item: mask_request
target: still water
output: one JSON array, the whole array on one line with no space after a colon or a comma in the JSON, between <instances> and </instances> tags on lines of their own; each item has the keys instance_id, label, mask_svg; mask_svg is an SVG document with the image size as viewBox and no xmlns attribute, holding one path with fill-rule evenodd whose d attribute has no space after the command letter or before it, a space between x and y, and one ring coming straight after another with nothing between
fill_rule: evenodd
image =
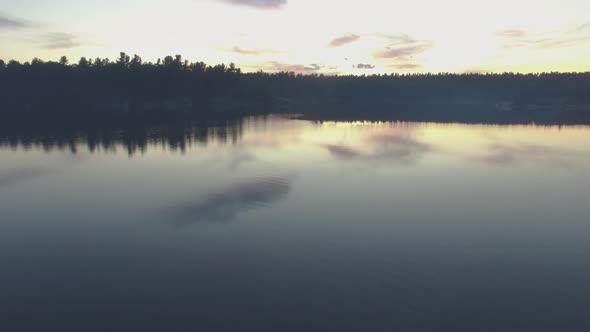
<instances>
[{"instance_id":1,"label":"still water","mask_svg":"<svg viewBox=\"0 0 590 332\"><path fill-rule=\"evenodd\" d=\"M563 331L587 331L590 326L590 144L590 127L503 126L381 122L314 122L271 116L170 128L158 127L137 132L79 133L69 138L22 136L1 137L0 155L0 331Z\"/></svg>"}]
</instances>

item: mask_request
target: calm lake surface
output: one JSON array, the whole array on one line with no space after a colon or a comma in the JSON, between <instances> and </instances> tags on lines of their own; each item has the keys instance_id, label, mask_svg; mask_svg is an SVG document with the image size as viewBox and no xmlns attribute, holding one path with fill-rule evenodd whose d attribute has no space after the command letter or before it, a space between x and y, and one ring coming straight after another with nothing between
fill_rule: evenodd
<instances>
[{"instance_id":1,"label":"calm lake surface","mask_svg":"<svg viewBox=\"0 0 590 332\"><path fill-rule=\"evenodd\" d=\"M81 134L69 140L47 137L2 137L0 149L0 330L5 331L502 331L588 331L590 323L590 127L502 126L381 122L313 122L272 116L188 125L180 129L156 128L134 133Z\"/></svg>"}]
</instances>

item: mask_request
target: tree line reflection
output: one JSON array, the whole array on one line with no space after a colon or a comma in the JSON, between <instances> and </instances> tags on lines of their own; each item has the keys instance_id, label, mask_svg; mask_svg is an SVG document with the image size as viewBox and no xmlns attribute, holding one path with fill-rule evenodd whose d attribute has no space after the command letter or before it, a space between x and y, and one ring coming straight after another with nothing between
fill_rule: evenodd
<instances>
[{"instance_id":1,"label":"tree line reflection","mask_svg":"<svg viewBox=\"0 0 590 332\"><path fill-rule=\"evenodd\" d=\"M147 152L150 147L158 146L168 150L184 152L191 146L205 146L211 143L235 145L242 140L245 119L236 118L211 121L190 119L135 119L118 119L114 121L105 119L82 121L61 121L49 120L42 123L38 121L0 124L0 148L9 148L15 150L68 150L74 154L84 148L91 152L104 151L116 151L121 148L125 149L129 155ZM257 121L266 122L266 116L257 117Z\"/></svg>"},{"instance_id":2,"label":"tree line reflection","mask_svg":"<svg viewBox=\"0 0 590 332\"><path fill-rule=\"evenodd\" d=\"M332 156L342 161L362 160L367 161L395 161L405 164L412 164L431 152L443 152L439 147L445 145L445 141L434 141L415 137L415 129L435 126L452 130L458 124L433 123L421 124L409 122L335 121L297 122L289 120L284 115L265 115L259 116L210 120L190 118L147 118L143 117L89 118L83 121L79 120L58 121L49 118L44 121L0 122L0 149L48 151L68 151L74 154L81 152L115 152L124 151L130 156L146 153L150 150L165 150L183 153L194 147L206 147L211 145L236 147L227 151L230 169L238 169L241 163L258 160L250 148L261 147L276 149L289 144L302 144L300 130L306 128L338 126L347 124L369 126L375 130L363 132L356 140L309 140L310 145L324 150ZM543 148L542 144L520 146L517 141L502 142L491 141L489 146L482 146L480 152L490 152L481 156L471 156L470 159L498 164L510 162L523 153L545 156L555 153L554 149ZM493 124L472 126L476 130L488 131L508 127ZM549 129L556 126L536 126Z\"/></svg>"}]
</instances>

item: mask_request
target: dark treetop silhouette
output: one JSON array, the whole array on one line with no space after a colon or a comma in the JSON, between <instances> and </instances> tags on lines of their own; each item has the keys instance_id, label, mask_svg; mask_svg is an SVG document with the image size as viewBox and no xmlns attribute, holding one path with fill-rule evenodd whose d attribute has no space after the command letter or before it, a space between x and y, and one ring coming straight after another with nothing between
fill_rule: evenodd
<instances>
[{"instance_id":1,"label":"dark treetop silhouette","mask_svg":"<svg viewBox=\"0 0 590 332\"><path fill-rule=\"evenodd\" d=\"M265 73L244 73L233 64L209 66L202 62L192 63L178 55L165 57L155 63L142 61L141 56L122 53L117 60L81 58L76 65L63 56L58 62L45 62L37 58L23 64L13 60L6 63L0 60L0 111L15 117L31 113L48 115L57 113L80 114L132 113L136 114L159 113L181 113L197 115L285 112L303 113L308 118L387 119L430 121L501 122L590 123L590 72L581 73L497 74L401 74L362 76L327 76L319 74L304 75L291 72Z\"/></svg>"}]
</instances>

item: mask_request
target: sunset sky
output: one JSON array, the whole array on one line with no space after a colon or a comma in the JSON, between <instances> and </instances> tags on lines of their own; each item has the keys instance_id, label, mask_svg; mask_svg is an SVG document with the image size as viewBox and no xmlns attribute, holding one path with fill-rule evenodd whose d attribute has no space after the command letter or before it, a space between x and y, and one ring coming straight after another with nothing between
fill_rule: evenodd
<instances>
[{"instance_id":1,"label":"sunset sky","mask_svg":"<svg viewBox=\"0 0 590 332\"><path fill-rule=\"evenodd\" d=\"M390 0L337 1L331 0L104 0L100 1L32 0L0 0L0 59L27 61L35 57L56 61L62 54L77 60L80 56L116 58L120 51L140 55L146 60L152 61L169 54L180 54L192 61L203 61L210 64L234 62L246 71L272 71L285 70L307 73L365 74L399 72L486 72L589 71L590 64L590 0L496 0L492 1L454 0L441 1L431 0L404 1Z\"/></svg>"}]
</instances>

